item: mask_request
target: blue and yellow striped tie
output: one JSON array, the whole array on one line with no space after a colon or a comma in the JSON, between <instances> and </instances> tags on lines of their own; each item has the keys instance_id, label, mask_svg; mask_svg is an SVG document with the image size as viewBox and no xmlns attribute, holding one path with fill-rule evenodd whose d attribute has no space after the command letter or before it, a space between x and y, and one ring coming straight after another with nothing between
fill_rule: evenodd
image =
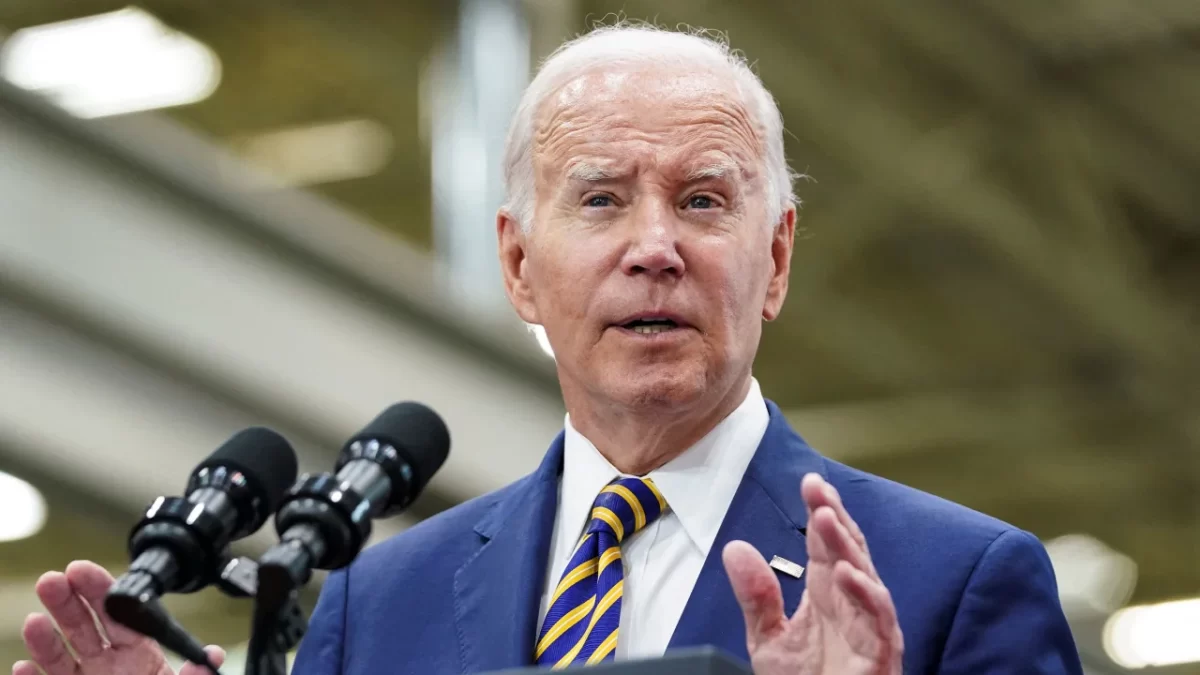
<instances>
[{"instance_id":1,"label":"blue and yellow striped tie","mask_svg":"<svg viewBox=\"0 0 1200 675\"><path fill-rule=\"evenodd\" d=\"M620 545L623 539L643 528L667 510L667 504L650 478L625 477L617 479L604 488L594 502L588 527L577 546L551 599L535 650L535 663L559 669L575 664L593 664L613 659L618 636L623 582L623 568Z\"/></svg>"}]
</instances>

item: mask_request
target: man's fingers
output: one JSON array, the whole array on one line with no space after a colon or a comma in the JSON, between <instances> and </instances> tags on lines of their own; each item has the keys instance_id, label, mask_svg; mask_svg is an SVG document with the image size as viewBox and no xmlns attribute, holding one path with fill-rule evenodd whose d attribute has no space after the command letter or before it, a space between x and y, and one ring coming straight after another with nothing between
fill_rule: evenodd
<instances>
[{"instance_id":1,"label":"man's fingers","mask_svg":"<svg viewBox=\"0 0 1200 675\"><path fill-rule=\"evenodd\" d=\"M811 511L823 505L833 509L838 518L851 534L852 538L866 549L867 543L865 538L857 524L847 511L837 490L818 474L810 472L803 477L801 487L802 496Z\"/></svg>"},{"instance_id":2,"label":"man's fingers","mask_svg":"<svg viewBox=\"0 0 1200 675\"><path fill-rule=\"evenodd\" d=\"M79 658L83 659L100 653L104 648L104 641L97 629L95 620L83 601L73 590L66 576L59 572L47 572L38 581L35 586L37 596Z\"/></svg>"},{"instance_id":3,"label":"man's fingers","mask_svg":"<svg viewBox=\"0 0 1200 675\"><path fill-rule=\"evenodd\" d=\"M75 675L78 671L77 665L56 631L50 618L44 614L30 614L24 624L22 635L26 647L33 660L49 675Z\"/></svg>"},{"instance_id":4,"label":"man's fingers","mask_svg":"<svg viewBox=\"0 0 1200 675\"><path fill-rule=\"evenodd\" d=\"M214 665L220 667L224 662L226 657L226 653L224 649L218 646L211 645L205 648L205 650Z\"/></svg>"},{"instance_id":5,"label":"man's fingers","mask_svg":"<svg viewBox=\"0 0 1200 675\"><path fill-rule=\"evenodd\" d=\"M895 607L889 592L882 583L842 560L834 568L834 582L872 621L872 633L885 650L903 652L903 638L899 626Z\"/></svg>"},{"instance_id":6,"label":"man's fingers","mask_svg":"<svg viewBox=\"0 0 1200 675\"><path fill-rule=\"evenodd\" d=\"M826 506L832 509L837 519L845 529L851 539L865 554L866 566L861 568L871 576L878 577L873 564L870 558L869 549L866 539L858 525L850 515L845 506L838 491L818 474L809 472L802 480L801 489L802 496L808 506L810 518L820 506Z\"/></svg>"},{"instance_id":7,"label":"man's fingers","mask_svg":"<svg viewBox=\"0 0 1200 675\"><path fill-rule=\"evenodd\" d=\"M831 485L826 484L824 490L840 522L849 534L851 538L864 553L868 566L864 571L877 579L877 574L870 556L868 543L857 522L852 518L841 499L840 493Z\"/></svg>"},{"instance_id":8,"label":"man's fingers","mask_svg":"<svg viewBox=\"0 0 1200 675\"><path fill-rule=\"evenodd\" d=\"M113 578L103 567L88 561L75 561L68 565L65 576L75 594L81 597L92 609L111 644L115 647L126 647L135 646L148 641L143 636L114 621L107 614L103 606L105 596L114 582Z\"/></svg>"},{"instance_id":9,"label":"man's fingers","mask_svg":"<svg viewBox=\"0 0 1200 675\"><path fill-rule=\"evenodd\" d=\"M889 611L890 599L885 588L880 584L852 565L844 561L839 561L834 568L834 583L849 596L858 608L873 615Z\"/></svg>"},{"instance_id":10,"label":"man's fingers","mask_svg":"<svg viewBox=\"0 0 1200 675\"><path fill-rule=\"evenodd\" d=\"M828 501L829 494L824 491L824 486L829 485L820 474L814 473L809 473L803 476L801 483L801 494L810 511L814 510L820 506L827 505L831 506Z\"/></svg>"},{"instance_id":11,"label":"man's fingers","mask_svg":"<svg viewBox=\"0 0 1200 675\"><path fill-rule=\"evenodd\" d=\"M218 667L222 666L226 657L225 651L221 647L209 645L205 650L214 665ZM178 675L210 675L206 667L196 664L188 663L181 668Z\"/></svg>"},{"instance_id":12,"label":"man's fingers","mask_svg":"<svg viewBox=\"0 0 1200 675\"><path fill-rule=\"evenodd\" d=\"M18 661L13 666L12 671L12 675L41 675L41 672L35 663L31 661Z\"/></svg>"},{"instance_id":13,"label":"man's fingers","mask_svg":"<svg viewBox=\"0 0 1200 675\"><path fill-rule=\"evenodd\" d=\"M810 560L832 564L840 560L844 560L873 577L874 571L868 555L852 538L830 507L822 505L812 513L808 525L808 549Z\"/></svg>"},{"instance_id":14,"label":"man's fingers","mask_svg":"<svg viewBox=\"0 0 1200 675\"><path fill-rule=\"evenodd\" d=\"M746 542L732 540L722 551L723 562L735 595L743 611L748 635L748 644L752 646L778 632L786 624L781 587L774 573L759 552Z\"/></svg>"}]
</instances>

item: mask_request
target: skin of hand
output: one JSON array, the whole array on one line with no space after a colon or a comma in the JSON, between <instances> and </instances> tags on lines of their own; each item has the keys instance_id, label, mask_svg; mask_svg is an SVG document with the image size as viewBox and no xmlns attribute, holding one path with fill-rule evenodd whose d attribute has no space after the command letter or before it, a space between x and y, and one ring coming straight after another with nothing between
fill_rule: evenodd
<instances>
[{"instance_id":1,"label":"skin of hand","mask_svg":"<svg viewBox=\"0 0 1200 675\"><path fill-rule=\"evenodd\" d=\"M78 561L69 564L65 572L47 572L36 583L36 592L46 612L30 614L24 623L23 640L32 659L13 664L12 675L114 675L174 675L161 648L152 640L113 621L103 609L103 599L115 580L104 568L92 562ZM203 675L209 672L204 667L187 663L177 675ZM221 666L226 654L218 647L211 646L206 649L215 666Z\"/></svg>"},{"instance_id":2,"label":"skin of hand","mask_svg":"<svg viewBox=\"0 0 1200 675\"><path fill-rule=\"evenodd\" d=\"M745 617L748 651L756 675L899 675L902 671L903 639L892 598L875 569L862 532L846 510L837 491L818 474L808 474L802 481L801 492L808 509L806 588L797 611L790 617L786 616L779 581L761 554L745 541L730 542L722 552L725 567Z\"/></svg>"}]
</instances>

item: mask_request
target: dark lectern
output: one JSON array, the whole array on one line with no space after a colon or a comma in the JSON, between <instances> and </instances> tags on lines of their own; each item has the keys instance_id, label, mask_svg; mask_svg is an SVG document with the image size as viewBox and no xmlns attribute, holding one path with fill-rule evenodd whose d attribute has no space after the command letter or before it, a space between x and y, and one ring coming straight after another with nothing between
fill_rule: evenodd
<instances>
[{"instance_id":1,"label":"dark lectern","mask_svg":"<svg viewBox=\"0 0 1200 675\"><path fill-rule=\"evenodd\" d=\"M752 675L749 668L715 648L706 647L669 653L662 658L619 662L590 667L585 671L590 675ZM489 675L541 675L547 673L548 669L526 668L493 673Z\"/></svg>"}]
</instances>

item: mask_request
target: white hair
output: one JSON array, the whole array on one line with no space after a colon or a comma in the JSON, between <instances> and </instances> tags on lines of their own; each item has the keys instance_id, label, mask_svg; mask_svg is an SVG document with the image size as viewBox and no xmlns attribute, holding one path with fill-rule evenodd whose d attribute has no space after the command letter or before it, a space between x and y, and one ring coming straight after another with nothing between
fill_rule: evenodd
<instances>
[{"instance_id":1,"label":"white hair","mask_svg":"<svg viewBox=\"0 0 1200 675\"><path fill-rule=\"evenodd\" d=\"M603 26L564 44L546 59L522 96L508 133L504 154L505 208L527 232L532 227L535 199L534 145L536 117L544 100L573 78L599 65L664 64L706 65L729 73L764 143L769 223L775 225L791 203L799 203L793 193L794 174L788 165L784 149L782 116L774 99L742 54L730 48L725 40L706 31L676 32L647 25L622 22L615 25Z\"/></svg>"}]
</instances>

